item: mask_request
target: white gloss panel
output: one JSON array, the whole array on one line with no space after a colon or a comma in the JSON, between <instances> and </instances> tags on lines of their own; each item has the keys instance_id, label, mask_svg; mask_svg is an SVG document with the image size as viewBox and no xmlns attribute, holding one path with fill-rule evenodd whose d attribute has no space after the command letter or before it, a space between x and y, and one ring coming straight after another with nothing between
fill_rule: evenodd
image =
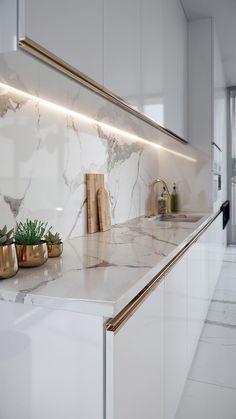
<instances>
[{"instance_id":1,"label":"white gloss panel","mask_svg":"<svg viewBox=\"0 0 236 419\"><path fill-rule=\"evenodd\" d=\"M164 376L163 315L163 297L164 285L162 282L144 302L127 322L115 335L111 332L106 332L106 374L107 378L106 389L107 411L106 419L142 419L145 417L149 419L164 419Z\"/></svg>"},{"instance_id":2,"label":"white gloss panel","mask_svg":"<svg viewBox=\"0 0 236 419\"><path fill-rule=\"evenodd\" d=\"M143 112L158 122L159 124L167 126L165 119L165 110L164 97L165 93L164 78L165 65L164 56L164 49L166 40L164 32L165 28L163 8L163 0L141 0L141 9L140 13L141 21L141 88L140 107Z\"/></svg>"},{"instance_id":3,"label":"white gloss panel","mask_svg":"<svg viewBox=\"0 0 236 419\"><path fill-rule=\"evenodd\" d=\"M187 21L179 0L122 0L118 2L113 0L99 0L95 2L90 0L72 0L68 3L53 1L49 3L45 0L41 2L26 0L26 36L41 44L64 60L153 118L158 122L182 136L187 138L187 99L186 95L187 81ZM40 30L43 22L44 31Z\"/></svg>"},{"instance_id":4,"label":"white gloss panel","mask_svg":"<svg viewBox=\"0 0 236 419\"><path fill-rule=\"evenodd\" d=\"M54 0L49 2L46 0L36 1L38 0L26 0L26 36L30 38L61 58L65 61L101 84L103 83L103 0L71 0L68 2Z\"/></svg>"},{"instance_id":5,"label":"white gloss panel","mask_svg":"<svg viewBox=\"0 0 236 419\"><path fill-rule=\"evenodd\" d=\"M163 79L164 101L164 125L168 128L189 140L189 133L187 129L187 122L188 114L187 101L188 57L187 53L188 25L180 0L162 0L163 14L163 44L162 55L159 55L159 66L163 65Z\"/></svg>"},{"instance_id":6,"label":"white gloss panel","mask_svg":"<svg viewBox=\"0 0 236 419\"><path fill-rule=\"evenodd\" d=\"M212 292L213 292L210 274L214 274L214 284L217 282L223 255L222 240L222 220L219 216L199 239L167 274L161 283L126 322L115 333L107 331L106 336L106 377L107 382L106 401L108 419L141 419L145 416L149 419L155 418L174 419L198 342L201 330L204 324ZM160 376L158 382L156 374L158 370ZM200 363L204 363L203 354ZM215 259L210 251L214 252ZM214 246L212 241L214 235Z\"/></svg>"},{"instance_id":7,"label":"white gloss panel","mask_svg":"<svg viewBox=\"0 0 236 419\"><path fill-rule=\"evenodd\" d=\"M15 51L17 48L17 0L1 0L0 11L0 52L2 53L11 51Z\"/></svg>"},{"instance_id":8,"label":"white gloss panel","mask_svg":"<svg viewBox=\"0 0 236 419\"><path fill-rule=\"evenodd\" d=\"M201 19L188 22L189 39L188 37L189 63L188 108L189 112L188 125L188 139L195 151L197 158L196 164L186 161L180 161L172 156L167 156L160 151L159 156L159 169L162 177L167 181L169 186L175 181L179 197L179 209L184 211L189 209L197 211L214 209L215 212L226 198L225 191L227 190L226 183L226 90L221 58L216 34L214 30L214 25L212 19ZM216 189L213 204L213 172L222 173L222 190L218 192L218 183ZM218 151L216 147L212 145L213 140L223 151ZM218 182L218 177L215 173L214 177Z\"/></svg>"},{"instance_id":9,"label":"white gloss panel","mask_svg":"<svg viewBox=\"0 0 236 419\"><path fill-rule=\"evenodd\" d=\"M167 275L164 280L164 388L165 390L164 395L165 419L174 419L175 414L184 386L187 373L187 318L188 314L187 309L187 277L188 273L187 268L187 255L185 255Z\"/></svg>"},{"instance_id":10,"label":"white gloss panel","mask_svg":"<svg viewBox=\"0 0 236 419\"><path fill-rule=\"evenodd\" d=\"M140 1L134 0L121 0L117 2L116 0L104 0L104 86L134 106L139 108L140 88L141 55L140 38L141 29L140 26Z\"/></svg>"},{"instance_id":11,"label":"white gloss panel","mask_svg":"<svg viewBox=\"0 0 236 419\"><path fill-rule=\"evenodd\" d=\"M25 419L76 419L80 418L87 419L103 419L103 322L102 318L48 309L27 307L19 304L0 302L0 417L6 419L20 418Z\"/></svg>"},{"instance_id":12,"label":"white gloss panel","mask_svg":"<svg viewBox=\"0 0 236 419\"><path fill-rule=\"evenodd\" d=\"M188 98L188 107L189 111L188 116L189 140L194 147L197 148L202 155L202 161L200 164L200 178L197 179L197 185L194 184L194 179L192 179L192 187L196 195L200 196L201 200L204 200L204 209L212 209L212 178L211 173L212 165L211 160L212 156L213 126L213 102L212 104L213 69L212 56L213 58L212 31L212 18L189 21L189 36L188 43L189 65Z\"/></svg>"},{"instance_id":13,"label":"white gloss panel","mask_svg":"<svg viewBox=\"0 0 236 419\"><path fill-rule=\"evenodd\" d=\"M208 292L207 263L206 257L208 256L204 253L203 240L203 235L201 241L196 242L188 252L188 368L190 367L192 360L199 338L205 319L209 303Z\"/></svg>"},{"instance_id":14,"label":"white gloss panel","mask_svg":"<svg viewBox=\"0 0 236 419\"><path fill-rule=\"evenodd\" d=\"M133 105L158 122L187 139L187 22L179 0L142 0L116 1L104 0L104 86Z\"/></svg>"}]
</instances>

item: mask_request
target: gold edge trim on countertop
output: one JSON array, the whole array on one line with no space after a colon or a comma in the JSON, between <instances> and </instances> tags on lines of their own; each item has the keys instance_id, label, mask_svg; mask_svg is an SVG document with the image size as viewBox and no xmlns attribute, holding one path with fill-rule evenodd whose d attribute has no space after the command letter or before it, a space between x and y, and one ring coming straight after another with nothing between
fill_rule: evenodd
<instances>
[{"instance_id":1,"label":"gold edge trim on countertop","mask_svg":"<svg viewBox=\"0 0 236 419\"><path fill-rule=\"evenodd\" d=\"M220 209L217 214L191 239L162 270L148 283L146 287L141 290L128 305L123 308L114 318L110 319L106 325L106 331L117 333L119 330L128 320L135 312L138 308L146 299L152 292L162 281L166 275L182 257L187 251L209 227L215 220L219 216L222 211Z\"/></svg>"},{"instance_id":2,"label":"gold edge trim on countertop","mask_svg":"<svg viewBox=\"0 0 236 419\"><path fill-rule=\"evenodd\" d=\"M136 117L142 120L151 126L155 128L179 142L186 145L188 144L188 141L184 139L177 134L167 128L163 127L143 113L135 108L118 96L117 96L107 89L78 70L61 59L57 56L29 38L26 38L18 41L18 47L22 49L26 52L47 64L62 73L78 82L93 91L97 94L105 98L116 105L127 111Z\"/></svg>"}]
</instances>

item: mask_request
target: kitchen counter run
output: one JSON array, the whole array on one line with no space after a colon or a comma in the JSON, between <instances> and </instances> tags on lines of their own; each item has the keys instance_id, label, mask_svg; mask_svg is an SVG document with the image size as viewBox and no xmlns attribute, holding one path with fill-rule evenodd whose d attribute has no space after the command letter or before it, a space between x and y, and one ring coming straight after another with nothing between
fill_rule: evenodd
<instances>
[{"instance_id":1,"label":"kitchen counter run","mask_svg":"<svg viewBox=\"0 0 236 419\"><path fill-rule=\"evenodd\" d=\"M198 232L215 215L207 213L197 223L162 221L140 217L124 223L113 226L110 231L75 238L64 243L64 251L61 258L49 259L46 264L36 268L20 269L15 277L0 281L0 300L45 307L53 309L59 309L112 317L128 304L132 298L148 284L167 264Z\"/></svg>"}]
</instances>

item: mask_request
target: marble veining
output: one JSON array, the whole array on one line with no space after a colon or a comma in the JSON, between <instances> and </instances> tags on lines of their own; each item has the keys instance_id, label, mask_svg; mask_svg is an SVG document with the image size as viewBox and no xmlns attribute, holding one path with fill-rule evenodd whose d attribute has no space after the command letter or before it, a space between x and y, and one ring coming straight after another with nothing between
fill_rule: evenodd
<instances>
[{"instance_id":1,"label":"marble veining","mask_svg":"<svg viewBox=\"0 0 236 419\"><path fill-rule=\"evenodd\" d=\"M20 269L16 277L0 281L0 296L1 300L68 310L97 314L107 316L113 316L118 312L151 280L200 229L212 216L206 214L196 223L180 223L162 222L141 217L116 225L110 231L82 236L65 241L63 257L56 259L49 259L45 265L34 269Z\"/></svg>"},{"instance_id":2,"label":"marble veining","mask_svg":"<svg viewBox=\"0 0 236 419\"><path fill-rule=\"evenodd\" d=\"M87 123L66 112L61 112L34 99L29 99L22 94L13 92L9 89L0 87L0 135L1 147L4 152L4 161L0 169L0 201L1 223L11 226L19 220L27 217L44 219L60 231L64 240L86 234L86 201L85 172L91 172L104 173L106 184L110 197L112 216L112 224L120 223L144 214L147 208L149 196L149 186L158 173L158 150L147 144L127 138L124 134L115 134L101 128L95 123Z\"/></svg>"}]
</instances>

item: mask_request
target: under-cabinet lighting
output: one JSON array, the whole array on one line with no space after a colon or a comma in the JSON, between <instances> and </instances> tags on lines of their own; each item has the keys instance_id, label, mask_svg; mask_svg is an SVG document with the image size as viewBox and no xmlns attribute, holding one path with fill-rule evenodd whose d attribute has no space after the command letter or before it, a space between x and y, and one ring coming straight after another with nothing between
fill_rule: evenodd
<instances>
[{"instance_id":1,"label":"under-cabinet lighting","mask_svg":"<svg viewBox=\"0 0 236 419\"><path fill-rule=\"evenodd\" d=\"M90 124L96 124L103 129L129 138L134 141L139 141L149 146L159 149L161 149L176 156L183 158L192 162L196 162L196 159L182 153L175 151L163 146L152 142L136 135L116 127L100 121L75 111L73 111L60 105L54 103L39 97L35 96L3 83L0 83L0 87L7 89L19 95L23 95L28 99L32 100L32 99L44 105L60 112L65 113L83 121Z\"/></svg>"}]
</instances>

